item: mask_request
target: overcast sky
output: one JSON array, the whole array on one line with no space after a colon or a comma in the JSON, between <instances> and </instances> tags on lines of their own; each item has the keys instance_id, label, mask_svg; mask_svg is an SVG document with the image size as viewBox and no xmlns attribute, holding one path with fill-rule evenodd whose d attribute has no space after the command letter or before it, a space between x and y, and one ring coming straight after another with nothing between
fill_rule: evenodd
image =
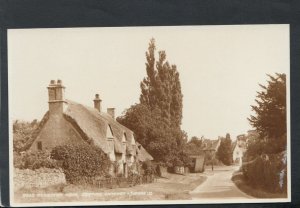
<instances>
[{"instance_id":1,"label":"overcast sky","mask_svg":"<svg viewBox=\"0 0 300 208\"><path fill-rule=\"evenodd\" d=\"M289 25L245 25L243 26L194 26L172 27L134 27L112 28L75 28L53 29L17 29L8 31L9 106L11 119L31 120L36 119L40 120L48 108L47 86L51 79L61 79L66 87L66 98L86 105L93 106L94 93L99 93L102 99L103 111L108 107L115 107L117 116L124 110L139 101L140 89L140 82L146 74L145 67L145 55L150 38L155 38L157 50L166 50L168 62L177 65L181 80L183 97L183 114L182 129L186 131L189 137L194 136L203 136L213 139L230 132L232 138L251 129L247 119L251 113L250 105L254 103L256 92L260 90L258 83L266 84L266 74L273 74L277 72L289 74Z\"/></svg>"}]
</instances>

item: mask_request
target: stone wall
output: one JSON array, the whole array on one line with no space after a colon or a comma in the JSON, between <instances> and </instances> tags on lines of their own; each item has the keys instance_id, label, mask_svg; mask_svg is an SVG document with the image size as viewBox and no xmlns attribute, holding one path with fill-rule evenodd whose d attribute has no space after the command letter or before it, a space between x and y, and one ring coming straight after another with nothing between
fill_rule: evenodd
<instances>
[{"instance_id":1,"label":"stone wall","mask_svg":"<svg viewBox=\"0 0 300 208\"><path fill-rule=\"evenodd\" d=\"M65 176L61 169L56 169L42 168L35 170L23 169L19 169L15 168L14 171L14 189L15 191L21 188L44 188L49 186L61 184L65 184L66 182Z\"/></svg>"}]
</instances>

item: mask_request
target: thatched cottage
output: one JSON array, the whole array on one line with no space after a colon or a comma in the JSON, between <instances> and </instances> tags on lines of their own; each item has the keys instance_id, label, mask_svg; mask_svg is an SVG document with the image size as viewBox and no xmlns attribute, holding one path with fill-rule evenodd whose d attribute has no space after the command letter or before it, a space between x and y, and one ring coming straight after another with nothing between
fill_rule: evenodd
<instances>
[{"instance_id":1,"label":"thatched cottage","mask_svg":"<svg viewBox=\"0 0 300 208\"><path fill-rule=\"evenodd\" d=\"M219 138L215 140L206 139L202 139L202 150L208 152L210 152L214 154L217 152L221 142L221 138Z\"/></svg>"},{"instance_id":2,"label":"thatched cottage","mask_svg":"<svg viewBox=\"0 0 300 208\"><path fill-rule=\"evenodd\" d=\"M109 157L111 161L117 163L117 167L113 172L116 174L124 174L126 177L128 167L133 165L135 161L140 161L153 160L152 156L136 141L135 142L134 134L131 130L122 125L115 120L115 108L108 108L106 113L101 110L101 99L97 93L93 101L95 107L90 107L65 99L64 93L65 89L60 80L54 81L52 79L48 87L49 105L49 109L42 119L39 127L34 134L35 135L29 143L28 147L29 151L37 151L50 150L56 146L66 144L85 142L89 144L94 145L102 149Z\"/></svg>"}]
</instances>

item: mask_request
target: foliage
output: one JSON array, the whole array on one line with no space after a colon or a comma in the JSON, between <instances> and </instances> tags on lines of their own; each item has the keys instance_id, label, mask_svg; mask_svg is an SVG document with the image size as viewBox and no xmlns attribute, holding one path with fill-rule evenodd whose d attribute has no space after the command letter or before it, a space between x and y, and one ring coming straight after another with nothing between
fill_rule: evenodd
<instances>
[{"instance_id":1,"label":"foliage","mask_svg":"<svg viewBox=\"0 0 300 208\"><path fill-rule=\"evenodd\" d=\"M14 166L15 168L24 169L29 169L33 170L41 168L58 168L62 165L59 162L50 158L50 152L40 151L36 152L26 152L22 153L14 152Z\"/></svg>"},{"instance_id":2,"label":"foliage","mask_svg":"<svg viewBox=\"0 0 300 208\"><path fill-rule=\"evenodd\" d=\"M221 141L220 145L217 152L217 156L220 161L225 165L230 165L232 161L232 153L231 146L232 140L231 142L230 134L227 133L225 138L222 138Z\"/></svg>"},{"instance_id":3,"label":"foliage","mask_svg":"<svg viewBox=\"0 0 300 208\"><path fill-rule=\"evenodd\" d=\"M182 116L182 96L179 75L175 65L170 65L166 59L166 54L163 50L158 52L158 60L155 59L155 52L156 48L154 39L151 39L146 56L146 70L147 76L142 81L140 86L141 88L140 103L133 105L123 113L123 116L117 118L118 122L133 130L136 138L154 158L155 161L159 161L169 166L174 166L175 157L180 160L183 159L179 155L183 148L183 146L186 141L186 134L180 128Z\"/></svg>"},{"instance_id":4,"label":"foliage","mask_svg":"<svg viewBox=\"0 0 300 208\"><path fill-rule=\"evenodd\" d=\"M31 138L34 131L37 127L38 127L39 123L36 119L31 122L22 121L16 120L13 122L13 150L17 152L21 152L27 141Z\"/></svg>"},{"instance_id":5,"label":"foliage","mask_svg":"<svg viewBox=\"0 0 300 208\"><path fill-rule=\"evenodd\" d=\"M281 156L286 149L287 136L286 131L286 75L276 73L276 76L267 75L270 79L267 86L260 85L263 91L257 93L256 106L251 106L256 115L255 116L251 115L248 119L250 123L256 130L260 134L256 137L248 138L247 145L247 150L244 156L242 170L249 185L261 188L270 192L286 192L286 159L284 163L282 159L287 156ZM282 175L283 179L279 179Z\"/></svg>"},{"instance_id":6,"label":"foliage","mask_svg":"<svg viewBox=\"0 0 300 208\"><path fill-rule=\"evenodd\" d=\"M155 40L151 39L149 44L148 51L146 53L146 57L147 61L146 66L147 77L145 77L141 83L141 88L140 103L148 106L151 110L158 109L165 123L179 128L181 123L182 115L182 99L181 86L179 76L176 65L170 65L168 61L166 61L166 55L165 51L158 51L158 61L155 62Z\"/></svg>"},{"instance_id":7,"label":"foliage","mask_svg":"<svg viewBox=\"0 0 300 208\"><path fill-rule=\"evenodd\" d=\"M51 158L62 161L62 168L66 176L66 180L71 183L75 183L83 178L102 177L107 176L108 174L111 163L108 157L101 149L94 146L83 143L82 144L78 144L58 146L53 149L51 153Z\"/></svg>"},{"instance_id":8,"label":"foliage","mask_svg":"<svg viewBox=\"0 0 300 208\"><path fill-rule=\"evenodd\" d=\"M193 154L199 154L201 152L202 148L202 140L200 138L193 136L184 146L184 152L188 154L188 153Z\"/></svg>"},{"instance_id":9,"label":"foliage","mask_svg":"<svg viewBox=\"0 0 300 208\"><path fill-rule=\"evenodd\" d=\"M284 153L276 154L262 155L251 161L243 164L242 169L245 178L248 184L254 188L260 188L269 192L277 193L280 192L286 192L287 184L286 154Z\"/></svg>"},{"instance_id":10,"label":"foliage","mask_svg":"<svg viewBox=\"0 0 300 208\"><path fill-rule=\"evenodd\" d=\"M277 139L277 142L274 142L274 140L264 140L259 137L253 137L247 141L247 149L244 156L245 160L251 160L254 158L263 154L269 154L278 153L282 151L282 147L285 145L286 141L286 134L283 135Z\"/></svg>"},{"instance_id":11,"label":"foliage","mask_svg":"<svg viewBox=\"0 0 300 208\"><path fill-rule=\"evenodd\" d=\"M156 174L156 170L154 165L153 165L151 161L146 161L142 163L142 169L144 170L144 174L142 175L152 175Z\"/></svg>"},{"instance_id":12,"label":"foliage","mask_svg":"<svg viewBox=\"0 0 300 208\"><path fill-rule=\"evenodd\" d=\"M274 142L283 135L286 134L286 75L276 73L275 77L268 75L270 79L268 82L268 86L264 86L260 84L262 91L257 93L257 99L255 99L257 105L252 105L252 110L255 112L256 116L252 115L248 119L251 125L257 130L261 137L270 140L275 140ZM286 144L283 144L281 151L285 149Z\"/></svg>"}]
</instances>

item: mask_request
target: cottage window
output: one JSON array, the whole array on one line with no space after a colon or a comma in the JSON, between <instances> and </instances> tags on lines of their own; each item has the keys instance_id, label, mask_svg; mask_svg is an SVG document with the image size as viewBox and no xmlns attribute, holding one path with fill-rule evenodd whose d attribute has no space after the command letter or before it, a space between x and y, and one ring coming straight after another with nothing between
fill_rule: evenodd
<instances>
[{"instance_id":1,"label":"cottage window","mask_svg":"<svg viewBox=\"0 0 300 208\"><path fill-rule=\"evenodd\" d=\"M42 143L43 142L39 141L37 143L37 148L38 150L42 150Z\"/></svg>"},{"instance_id":2,"label":"cottage window","mask_svg":"<svg viewBox=\"0 0 300 208\"><path fill-rule=\"evenodd\" d=\"M133 135L131 142L132 145L135 145L135 140Z\"/></svg>"},{"instance_id":3,"label":"cottage window","mask_svg":"<svg viewBox=\"0 0 300 208\"><path fill-rule=\"evenodd\" d=\"M127 141L127 137L126 132L124 132L122 140L122 142L126 142Z\"/></svg>"},{"instance_id":4,"label":"cottage window","mask_svg":"<svg viewBox=\"0 0 300 208\"><path fill-rule=\"evenodd\" d=\"M112 128L110 124L108 124L106 136L108 137L106 138L111 138L109 139L113 138L113 132Z\"/></svg>"}]
</instances>

